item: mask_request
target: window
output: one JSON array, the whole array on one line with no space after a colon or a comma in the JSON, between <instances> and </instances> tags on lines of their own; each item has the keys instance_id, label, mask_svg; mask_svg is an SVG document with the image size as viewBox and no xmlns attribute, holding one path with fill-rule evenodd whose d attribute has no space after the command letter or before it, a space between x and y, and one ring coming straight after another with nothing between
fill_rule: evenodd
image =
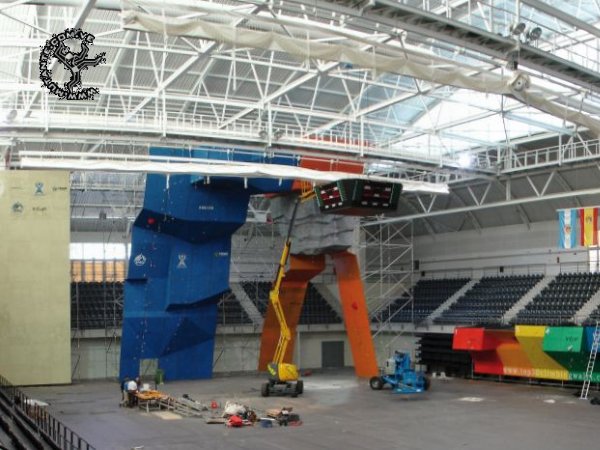
<instances>
[{"instance_id":1,"label":"window","mask_svg":"<svg viewBox=\"0 0 600 450\"><path fill-rule=\"evenodd\" d=\"M130 244L118 243L70 243L70 260L124 260L128 258L128 254L130 251Z\"/></svg>"},{"instance_id":2,"label":"window","mask_svg":"<svg viewBox=\"0 0 600 450\"><path fill-rule=\"evenodd\" d=\"M123 282L126 276L126 265L124 260L71 260L71 273L73 282Z\"/></svg>"},{"instance_id":3,"label":"window","mask_svg":"<svg viewBox=\"0 0 600 450\"><path fill-rule=\"evenodd\" d=\"M600 271L600 247L590 247L588 251L589 257L589 271L593 273L598 272Z\"/></svg>"},{"instance_id":4,"label":"window","mask_svg":"<svg viewBox=\"0 0 600 450\"><path fill-rule=\"evenodd\" d=\"M72 282L92 282L115 281L120 282L124 280L126 276L126 263L130 249L130 244L120 243L70 243L70 250Z\"/></svg>"},{"instance_id":5,"label":"window","mask_svg":"<svg viewBox=\"0 0 600 450\"><path fill-rule=\"evenodd\" d=\"M73 260L83 259L83 244L81 243L71 243L70 246L70 259Z\"/></svg>"},{"instance_id":6,"label":"window","mask_svg":"<svg viewBox=\"0 0 600 450\"><path fill-rule=\"evenodd\" d=\"M104 243L83 243L83 259L89 260L93 260L95 259L100 260L104 259Z\"/></svg>"},{"instance_id":7,"label":"window","mask_svg":"<svg viewBox=\"0 0 600 450\"><path fill-rule=\"evenodd\" d=\"M126 249L125 244L119 243L108 243L110 244L105 244L104 249L104 259L109 259L114 260L112 259L122 260L126 258Z\"/></svg>"}]
</instances>

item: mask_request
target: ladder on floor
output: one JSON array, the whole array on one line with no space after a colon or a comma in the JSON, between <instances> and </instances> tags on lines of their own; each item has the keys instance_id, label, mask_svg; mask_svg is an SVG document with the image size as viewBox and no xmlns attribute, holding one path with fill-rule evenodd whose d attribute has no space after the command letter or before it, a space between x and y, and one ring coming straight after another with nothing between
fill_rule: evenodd
<instances>
[{"instance_id":1,"label":"ladder on floor","mask_svg":"<svg viewBox=\"0 0 600 450\"><path fill-rule=\"evenodd\" d=\"M580 398L586 400L588 396L589 391L592 380L593 372L597 355L600 342L600 324L597 320L596 323L593 334L593 339L589 358L581 391Z\"/></svg>"}]
</instances>

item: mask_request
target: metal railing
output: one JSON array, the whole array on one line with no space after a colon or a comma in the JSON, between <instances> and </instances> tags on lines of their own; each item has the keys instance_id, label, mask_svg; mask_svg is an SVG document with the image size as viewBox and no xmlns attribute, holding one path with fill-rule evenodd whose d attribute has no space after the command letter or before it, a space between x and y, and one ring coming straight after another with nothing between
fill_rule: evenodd
<instances>
[{"instance_id":1,"label":"metal railing","mask_svg":"<svg viewBox=\"0 0 600 450\"><path fill-rule=\"evenodd\" d=\"M48 413L45 407L39 405L18 388L10 383L7 379L0 375L0 394L8 405L10 405L17 415L27 423L39 436L53 448L61 450L94 450L96 449L80 436L68 427Z\"/></svg>"},{"instance_id":2,"label":"metal railing","mask_svg":"<svg viewBox=\"0 0 600 450\"><path fill-rule=\"evenodd\" d=\"M548 166L557 166L565 163L588 160L600 159L600 140L590 140L588 141L570 141L561 145L532 150L516 152L511 150L506 155L503 161L503 173L515 172Z\"/></svg>"}]
</instances>

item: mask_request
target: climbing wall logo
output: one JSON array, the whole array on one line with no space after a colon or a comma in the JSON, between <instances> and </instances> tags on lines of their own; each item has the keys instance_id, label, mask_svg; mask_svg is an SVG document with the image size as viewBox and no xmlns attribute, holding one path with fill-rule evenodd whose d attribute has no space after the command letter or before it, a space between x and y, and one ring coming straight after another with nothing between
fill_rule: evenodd
<instances>
[{"instance_id":1,"label":"climbing wall logo","mask_svg":"<svg viewBox=\"0 0 600 450\"><path fill-rule=\"evenodd\" d=\"M100 53L93 58L87 58L89 51L89 46L93 44L95 36L80 29L69 28L60 33L52 36L41 49L39 61L40 78L44 86L52 93L62 99L71 100L93 100L95 95L100 93L97 87L82 87L82 72L91 67L95 67L106 62L105 52ZM52 78L51 62L54 57L70 74L70 79L61 86ZM68 40L79 40L81 49L79 52L75 52L64 42Z\"/></svg>"}]
</instances>

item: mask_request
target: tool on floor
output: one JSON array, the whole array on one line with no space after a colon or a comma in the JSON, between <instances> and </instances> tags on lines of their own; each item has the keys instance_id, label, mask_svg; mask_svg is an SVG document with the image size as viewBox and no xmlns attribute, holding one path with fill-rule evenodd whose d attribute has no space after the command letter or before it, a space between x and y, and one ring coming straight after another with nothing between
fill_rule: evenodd
<instances>
[{"instance_id":1,"label":"tool on floor","mask_svg":"<svg viewBox=\"0 0 600 450\"><path fill-rule=\"evenodd\" d=\"M382 370L382 374L371 378L370 381L370 387L374 390L381 390L386 385L390 385L394 393L406 394L421 393L428 390L430 386L430 379L421 371L417 371L413 368L410 354L396 351L393 358L386 361L386 367Z\"/></svg>"}]
</instances>

